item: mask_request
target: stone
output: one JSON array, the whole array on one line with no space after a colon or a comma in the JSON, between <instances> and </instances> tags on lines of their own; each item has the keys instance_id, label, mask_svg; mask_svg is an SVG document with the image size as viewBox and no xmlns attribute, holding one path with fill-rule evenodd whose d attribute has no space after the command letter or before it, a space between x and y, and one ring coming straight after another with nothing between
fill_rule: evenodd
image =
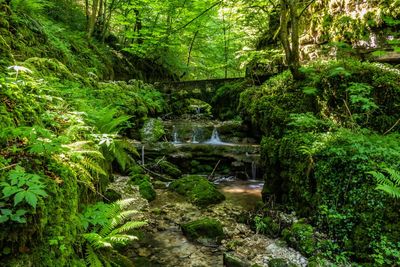
<instances>
[{"instance_id":1,"label":"stone","mask_svg":"<svg viewBox=\"0 0 400 267\"><path fill-rule=\"evenodd\" d=\"M208 245L212 246L218 244L220 244L225 235L224 234L222 224L217 220L210 218L204 218L187 223L181 225L182 231L185 236L190 240L196 241L204 245Z\"/></svg>"},{"instance_id":2,"label":"stone","mask_svg":"<svg viewBox=\"0 0 400 267\"><path fill-rule=\"evenodd\" d=\"M232 253L227 253L227 252L223 254L223 262L224 266L229 267L250 267L251 265L247 260L243 259L242 259L238 257Z\"/></svg>"},{"instance_id":3,"label":"stone","mask_svg":"<svg viewBox=\"0 0 400 267\"><path fill-rule=\"evenodd\" d=\"M169 188L174 191L189 198L190 201L196 205L202 207L206 207L212 204L216 204L221 202L226 198L223 194L217 190L216 186L203 177L194 175L190 175L174 181L170 184Z\"/></svg>"}]
</instances>

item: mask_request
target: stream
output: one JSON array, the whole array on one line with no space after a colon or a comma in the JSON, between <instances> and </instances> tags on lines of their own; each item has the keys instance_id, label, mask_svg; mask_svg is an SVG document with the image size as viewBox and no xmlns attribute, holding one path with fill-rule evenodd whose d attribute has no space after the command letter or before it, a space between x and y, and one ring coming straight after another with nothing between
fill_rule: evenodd
<instances>
[{"instance_id":1,"label":"stream","mask_svg":"<svg viewBox=\"0 0 400 267\"><path fill-rule=\"evenodd\" d=\"M182 196L169 190L167 181L164 185L157 184L156 192L157 196L155 200L149 203L135 204L136 208L141 207L143 214L142 219L146 219L149 224L139 236L139 241L128 248L125 254L135 261L136 266L206 267L213 266L251 266L255 264L266 267L271 259L280 259L295 266L307 266L307 260L301 254L277 240L258 234L247 225L250 213L261 201L261 193L263 186L261 169L258 165L259 159L259 146L250 138L246 136L246 129L241 129L236 122L194 121L180 121L165 121L165 127L171 139L155 144L139 144L142 151L142 162L153 161L161 156L179 167L183 173L201 175L209 178L226 197L225 201L202 209L189 202ZM225 237L219 246L206 245L190 241L183 235L180 225L205 217L216 219L222 223ZM118 177L114 184L114 189L126 187L128 177ZM139 200L137 189L125 189L125 197L131 197L135 195Z\"/></svg>"}]
</instances>

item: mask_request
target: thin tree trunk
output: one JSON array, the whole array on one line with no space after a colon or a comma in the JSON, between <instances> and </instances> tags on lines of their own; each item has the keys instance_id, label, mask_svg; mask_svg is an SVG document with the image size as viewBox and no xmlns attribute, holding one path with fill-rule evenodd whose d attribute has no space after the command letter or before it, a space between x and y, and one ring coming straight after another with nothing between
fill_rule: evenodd
<instances>
[{"instance_id":1,"label":"thin tree trunk","mask_svg":"<svg viewBox=\"0 0 400 267\"><path fill-rule=\"evenodd\" d=\"M199 32L199 30L197 30L194 35L191 42L188 52L187 65L188 68L190 63L191 58L191 54L195 40Z\"/></svg>"},{"instance_id":2,"label":"thin tree trunk","mask_svg":"<svg viewBox=\"0 0 400 267\"><path fill-rule=\"evenodd\" d=\"M87 37L90 38L91 38L93 34L96 21L99 4L99 0L93 0L93 4L91 14L90 14L88 30Z\"/></svg>"}]
</instances>

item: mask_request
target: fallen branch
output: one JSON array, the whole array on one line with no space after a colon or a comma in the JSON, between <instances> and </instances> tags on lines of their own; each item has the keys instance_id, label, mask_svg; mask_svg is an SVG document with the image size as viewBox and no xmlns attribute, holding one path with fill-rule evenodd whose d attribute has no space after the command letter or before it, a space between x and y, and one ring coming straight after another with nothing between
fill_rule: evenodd
<instances>
[{"instance_id":1,"label":"fallen branch","mask_svg":"<svg viewBox=\"0 0 400 267\"><path fill-rule=\"evenodd\" d=\"M0 167L0 171L8 169L13 167L19 164L16 164L18 163L14 164L1 168Z\"/></svg>"},{"instance_id":2,"label":"fallen branch","mask_svg":"<svg viewBox=\"0 0 400 267\"><path fill-rule=\"evenodd\" d=\"M208 177L208 179L211 179L213 176L217 168L221 161L220 159L215 166L212 172Z\"/></svg>"},{"instance_id":3,"label":"fallen branch","mask_svg":"<svg viewBox=\"0 0 400 267\"><path fill-rule=\"evenodd\" d=\"M166 181L174 181L175 179L168 178L162 175L151 170L146 168L147 167L141 166L139 167L141 167L147 172L153 175L157 176L162 179Z\"/></svg>"},{"instance_id":4,"label":"fallen branch","mask_svg":"<svg viewBox=\"0 0 400 267\"><path fill-rule=\"evenodd\" d=\"M400 123L400 119L398 119L394 125L383 134L384 135L388 134L391 130L392 130Z\"/></svg>"}]
</instances>

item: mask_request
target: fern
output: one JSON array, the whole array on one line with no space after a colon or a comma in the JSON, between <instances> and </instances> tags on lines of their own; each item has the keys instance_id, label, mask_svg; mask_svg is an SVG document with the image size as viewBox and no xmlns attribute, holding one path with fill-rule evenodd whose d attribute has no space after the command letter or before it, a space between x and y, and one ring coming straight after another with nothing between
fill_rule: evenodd
<instances>
[{"instance_id":1,"label":"fern","mask_svg":"<svg viewBox=\"0 0 400 267\"><path fill-rule=\"evenodd\" d=\"M83 234L83 237L86 241L86 263L90 266L94 267L107 265L111 261L110 256L112 254L117 256L122 256L114 249L118 245L125 245L130 242L138 239L136 236L128 234L129 231L145 226L148 222L140 221L131 221L125 222L134 215L137 211L128 210L134 201L134 199L126 199L109 205L101 203L95 205L97 211L102 211L102 215L107 218L104 222L100 224L100 229L87 233ZM98 218L96 218L95 225L92 216L99 217L93 211L92 209L88 209L90 216L85 222L92 222L93 226L98 226Z\"/></svg>"},{"instance_id":2,"label":"fern","mask_svg":"<svg viewBox=\"0 0 400 267\"><path fill-rule=\"evenodd\" d=\"M394 169L390 168L383 168L383 170L388 174L386 175L380 172L375 171L371 171L367 173L370 174L377 180L377 185L376 189L383 191L392 197L396 198L400 198L400 172Z\"/></svg>"}]
</instances>

